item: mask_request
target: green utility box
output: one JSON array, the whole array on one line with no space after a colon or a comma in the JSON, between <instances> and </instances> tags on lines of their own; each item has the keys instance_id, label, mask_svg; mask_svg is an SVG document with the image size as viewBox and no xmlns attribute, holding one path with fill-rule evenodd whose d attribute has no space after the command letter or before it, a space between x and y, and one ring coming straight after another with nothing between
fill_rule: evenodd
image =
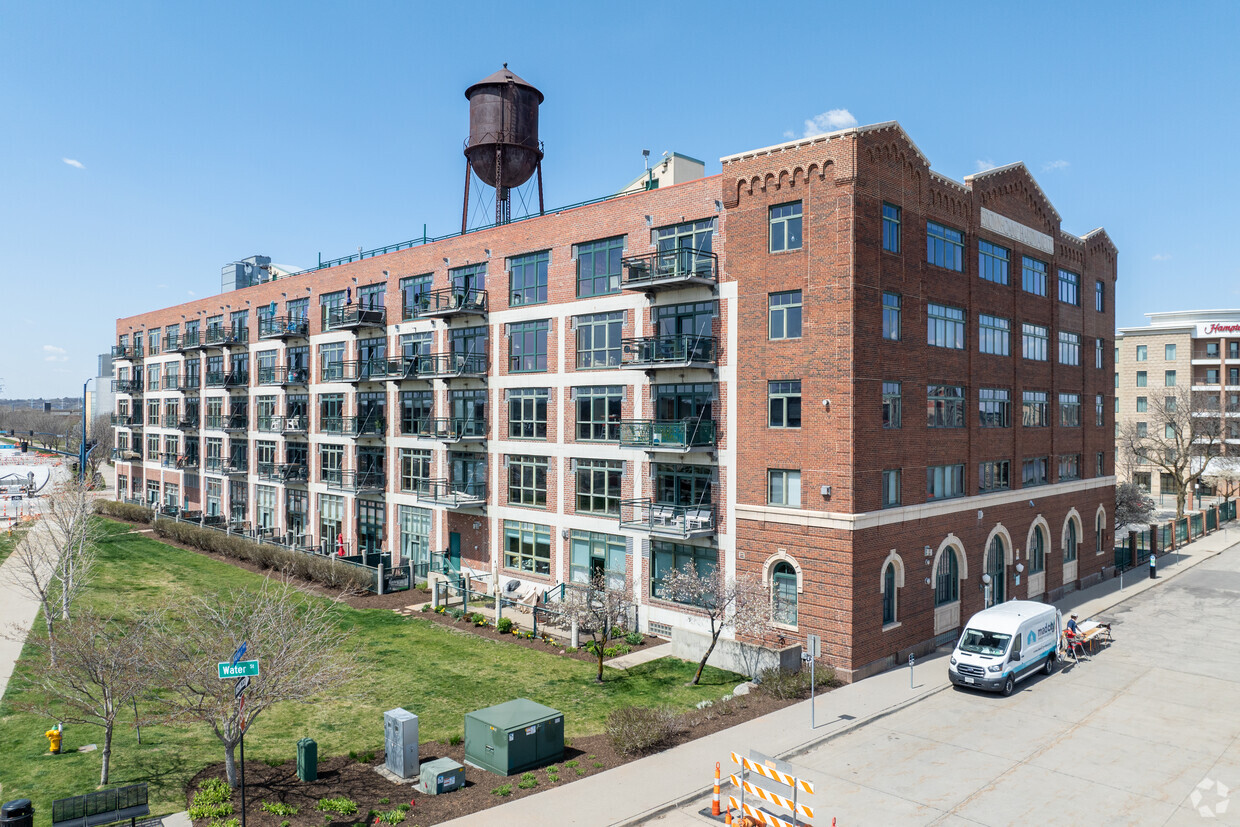
<instances>
[{"instance_id":1,"label":"green utility box","mask_svg":"<svg viewBox=\"0 0 1240 827\"><path fill-rule=\"evenodd\" d=\"M304 782L312 782L317 780L317 743L311 738L302 738L297 743L297 777Z\"/></svg>"},{"instance_id":2,"label":"green utility box","mask_svg":"<svg viewBox=\"0 0 1240 827\"><path fill-rule=\"evenodd\" d=\"M527 699L517 699L499 705L465 714L465 754L466 762L499 775L505 776L522 772L561 760L564 753L564 719L561 712Z\"/></svg>"}]
</instances>

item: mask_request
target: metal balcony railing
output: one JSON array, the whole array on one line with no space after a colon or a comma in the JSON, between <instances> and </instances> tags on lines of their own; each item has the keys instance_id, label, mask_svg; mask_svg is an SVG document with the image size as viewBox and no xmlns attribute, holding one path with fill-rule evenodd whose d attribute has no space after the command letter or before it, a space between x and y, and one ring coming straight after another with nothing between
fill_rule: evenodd
<instances>
[{"instance_id":1,"label":"metal balcony railing","mask_svg":"<svg viewBox=\"0 0 1240 827\"><path fill-rule=\"evenodd\" d=\"M381 492L385 489L385 476L382 470L370 470L368 471L340 471L338 481L328 481L328 489L346 491L356 493Z\"/></svg>"},{"instance_id":2,"label":"metal balcony railing","mask_svg":"<svg viewBox=\"0 0 1240 827\"><path fill-rule=\"evenodd\" d=\"M341 363L342 371L342 381L354 383L385 381L388 377L388 368L389 364L387 358L377 358L375 359L346 361Z\"/></svg>"},{"instance_id":3,"label":"metal balcony railing","mask_svg":"<svg viewBox=\"0 0 1240 827\"><path fill-rule=\"evenodd\" d=\"M344 361L335 361L331 362L323 361L320 366L320 381L325 382L344 382Z\"/></svg>"},{"instance_id":4,"label":"metal balcony railing","mask_svg":"<svg viewBox=\"0 0 1240 827\"><path fill-rule=\"evenodd\" d=\"M116 345L111 348L111 355L113 359L122 360L131 360L135 357L134 348L129 345Z\"/></svg>"},{"instance_id":5,"label":"metal balcony railing","mask_svg":"<svg viewBox=\"0 0 1240 827\"><path fill-rule=\"evenodd\" d=\"M665 368L713 368L717 363L718 339L710 337L682 334L631 338L622 339L622 368L650 369Z\"/></svg>"},{"instance_id":6,"label":"metal balcony railing","mask_svg":"<svg viewBox=\"0 0 1240 827\"><path fill-rule=\"evenodd\" d=\"M141 456L138 452L128 449L113 449L112 454L112 459L118 461L131 462L141 460Z\"/></svg>"},{"instance_id":7,"label":"metal balcony railing","mask_svg":"<svg viewBox=\"0 0 1240 827\"><path fill-rule=\"evenodd\" d=\"M134 417L130 415L114 414L116 413L110 415L110 425L117 427L134 427ZM141 424L140 419L137 424L140 428Z\"/></svg>"},{"instance_id":8,"label":"metal balcony railing","mask_svg":"<svg viewBox=\"0 0 1240 827\"><path fill-rule=\"evenodd\" d=\"M487 422L485 418L432 418L426 421L434 438L452 441L470 441L485 440L487 436Z\"/></svg>"},{"instance_id":9,"label":"metal balcony railing","mask_svg":"<svg viewBox=\"0 0 1240 827\"><path fill-rule=\"evenodd\" d=\"M414 374L416 378L435 378L480 377L487 375L487 360L483 354L432 353L414 357Z\"/></svg>"},{"instance_id":10,"label":"metal balcony railing","mask_svg":"<svg viewBox=\"0 0 1240 827\"><path fill-rule=\"evenodd\" d=\"M281 431L286 434L307 433L309 426L309 416L304 414L299 414L280 417L281 423Z\"/></svg>"},{"instance_id":11,"label":"metal balcony railing","mask_svg":"<svg viewBox=\"0 0 1240 827\"><path fill-rule=\"evenodd\" d=\"M194 415L187 415L180 418L177 422L177 428L184 431L197 430L199 426L199 417L196 412Z\"/></svg>"},{"instance_id":12,"label":"metal balcony railing","mask_svg":"<svg viewBox=\"0 0 1240 827\"><path fill-rule=\"evenodd\" d=\"M419 501L451 508L475 508L485 504L487 494L485 482L454 482L446 479L428 479L416 481L415 491Z\"/></svg>"},{"instance_id":13,"label":"metal balcony railing","mask_svg":"<svg viewBox=\"0 0 1240 827\"><path fill-rule=\"evenodd\" d=\"M181 351L184 347L179 333L170 333L165 335L163 341L162 348L165 353L172 353Z\"/></svg>"},{"instance_id":14,"label":"metal balcony railing","mask_svg":"<svg viewBox=\"0 0 1240 827\"><path fill-rule=\"evenodd\" d=\"M696 448L713 447L716 443L716 427L714 420L620 420L620 447L683 452Z\"/></svg>"},{"instance_id":15,"label":"metal balcony railing","mask_svg":"<svg viewBox=\"0 0 1240 827\"><path fill-rule=\"evenodd\" d=\"M309 368L290 368L286 366L261 366L256 369L256 380L258 385L307 385L309 380Z\"/></svg>"},{"instance_id":16,"label":"metal balcony railing","mask_svg":"<svg viewBox=\"0 0 1240 827\"><path fill-rule=\"evenodd\" d=\"M386 432L386 422L384 418L376 416L350 416L346 417L321 417L319 433L356 437L383 437Z\"/></svg>"},{"instance_id":17,"label":"metal balcony railing","mask_svg":"<svg viewBox=\"0 0 1240 827\"><path fill-rule=\"evenodd\" d=\"M682 287L697 284L714 285L717 280L717 257L714 253L698 251L692 248L676 248L678 249L622 258L622 264L625 274L621 284L624 289L647 291Z\"/></svg>"},{"instance_id":18,"label":"metal balcony railing","mask_svg":"<svg viewBox=\"0 0 1240 827\"><path fill-rule=\"evenodd\" d=\"M203 342L205 346L218 346L245 345L248 341L248 327L235 327L213 326L206 330Z\"/></svg>"},{"instance_id":19,"label":"metal balcony railing","mask_svg":"<svg viewBox=\"0 0 1240 827\"><path fill-rule=\"evenodd\" d=\"M471 288L449 287L420 294L404 307L402 315L404 319L437 317L442 318L458 315L485 315L487 311L487 290Z\"/></svg>"},{"instance_id":20,"label":"metal balcony railing","mask_svg":"<svg viewBox=\"0 0 1240 827\"><path fill-rule=\"evenodd\" d=\"M176 460L176 467L183 470L196 469L200 463L200 458L198 454L184 454L178 456Z\"/></svg>"},{"instance_id":21,"label":"metal balcony railing","mask_svg":"<svg viewBox=\"0 0 1240 827\"><path fill-rule=\"evenodd\" d=\"M223 379L224 387L228 388L237 389L248 387L250 375L248 370L234 370L225 374Z\"/></svg>"},{"instance_id":22,"label":"metal balcony railing","mask_svg":"<svg viewBox=\"0 0 1240 827\"><path fill-rule=\"evenodd\" d=\"M191 374L180 378L174 387L181 392L198 392L200 388L201 380L200 374Z\"/></svg>"},{"instance_id":23,"label":"metal balcony railing","mask_svg":"<svg viewBox=\"0 0 1240 827\"><path fill-rule=\"evenodd\" d=\"M209 371L205 373L204 382L206 388L220 388L225 387L225 381L226 373L222 371Z\"/></svg>"},{"instance_id":24,"label":"metal balcony railing","mask_svg":"<svg viewBox=\"0 0 1240 827\"><path fill-rule=\"evenodd\" d=\"M226 416L220 415L209 415L205 417L204 426L205 429L216 430L223 430L225 426Z\"/></svg>"},{"instance_id":25,"label":"metal balcony railing","mask_svg":"<svg viewBox=\"0 0 1240 827\"><path fill-rule=\"evenodd\" d=\"M167 468L177 468L177 463L178 455L174 453L161 453L160 458L161 466Z\"/></svg>"},{"instance_id":26,"label":"metal balcony railing","mask_svg":"<svg viewBox=\"0 0 1240 827\"><path fill-rule=\"evenodd\" d=\"M309 336L309 320L304 317L278 316L269 318L262 318L258 320L258 335L260 339L273 339L304 338Z\"/></svg>"},{"instance_id":27,"label":"metal balcony railing","mask_svg":"<svg viewBox=\"0 0 1240 827\"><path fill-rule=\"evenodd\" d=\"M246 457L240 456L233 456L228 459L224 466L224 473L231 475L244 475L248 473L248 462Z\"/></svg>"},{"instance_id":28,"label":"metal balcony railing","mask_svg":"<svg viewBox=\"0 0 1240 827\"><path fill-rule=\"evenodd\" d=\"M271 415L256 415L256 431L267 433L278 433L282 432L282 417Z\"/></svg>"},{"instance_id":29,"label":"metal balcony railing","mask_svg":"<svg viewBox=\"0 0 1240 827\"><path fill-rule=\"evenodd\" d=\"M715 512L710 504L691 506L671 505L656 503L651 498L621 500L619 528L684 539L714 535L716 531Z\"/></svg>"},{"instance_id":30,"label":"metal balcony railing","mask_svg":"<svg viewBox=\"0 0 1240 827\"><path fill-rule=\"evenodd\" d=\"M202 338L197 330L191 332L187 331L182 337L182 350L188 350L201 347Z\"/></svg>"},{"instance_id":31,"label":"metal balcony railing","mask_svg":"<svg viewBox=\"0 0 1240 827\"><path fill-rule=\"evenodd\" d=\"M147 390L157 391L160 390L161 386L160 380L158 376L148 376L146 382Z\"/></svg>"},{"instance_id":32,"label":"metal balcony railing","mask_svg":"<svg viewBox=\"0 0 1240 827\"><path fill-rule=\"evenodd\" d=\"M407 418L402 418L400 424L400 433L404 436L411 436L427 438L435 438L437 435L435 427L436 419L432 417L415 418L409 417Z\"/></svg>"},{"instance_id":33,"label":"metal balcony railing","mask_svg":"<svg viewBox=\"0 0 1240 827\"><path fill-rule=\"evenodd\" d=\"M144 392L142 380L138 380L131 379L127 380L113 380L112 385L113 392L131 395L140 395Z\"/></svg>"},{"instance_id":34,"label":"metal balcony railing","mask_svg":"<svg viewBox=\"0 0 1240 827\"><path fill-rule=\"evenodd\" d=\"M381 306L368 308L364 308L357 304L353 304L328 309L327 330L344 330L374 327L384 327L386 323L386 317L385 308Z\"/></svg>"},{"instance_id":35,"label":"metal balcony railing","mask_svg":"<svg viewBox=\"0 0 1240 827\"><path fill-rule=\"evenodd\" d=\"M206 473L222 474L224 465L221 457L207 456L204 461L203 468Z\"/></svg>"},{"instance_id":36,"label":"metal balcony railing","mask_svg":"<svg viewBox=\"0 0 1240 827\"><path fill-rule=\"evenodd\" d=\"M224 430L229 431L246 431L248 428L248 414L235 414L229 415L224 424Z\"/></svg>"}]
</instances>

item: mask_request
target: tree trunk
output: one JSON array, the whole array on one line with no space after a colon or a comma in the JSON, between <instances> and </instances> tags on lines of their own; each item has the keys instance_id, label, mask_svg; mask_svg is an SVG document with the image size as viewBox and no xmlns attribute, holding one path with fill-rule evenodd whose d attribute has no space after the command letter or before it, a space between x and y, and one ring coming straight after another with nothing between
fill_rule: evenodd
<instances>
[{"instance_id":1,"label":"tree trunk","mask_svg":"<svg viewBox=\"0 0 1240 827\"><path fill-rule=\"evenodd\" d=\"M695 686L699 684L703 672L708 659L713 652L722 629L712 635L711 643L701 660L691 684Z\"/></svg>"},{"instance_id":2,"label":"tree trunk","mask_svg":"<svg viewBox=\"0 0 1240 827\"><path fill-rule=\"evenodd\" d=\"M102 754L100 787L105 786L109 783L110 760L113 730L113 721L109 720L105 725L105 729L104 748Z\"/></svg>"},{"instance_id":3,"label":"tree trunk","mask_svg":"<svg viewBox=\"0 0 1240 827\"><path fill-rule=\"evenodd\" d=\"M1186 493L1182 485L1177 492L1177 519L1183 517L1185 512L1185 501Z\"/></svg>"},{"instance_id":4,"label":"tree trunk","mask_svg":"<svg viewBox=\"0 0 1240 827\"><path fill-rule=\"evenodd\" d=\"M235 744L231 743L225 743L225 760L226 778L228 783L231 788L235 789L238 785L236 765L234 756L235 750Z\"/></svg>"},{"instance_id":5,"label":"tree trunk","mask_svg":"<svg viewBox=\"0 0 1240 827\"><path fill-rule=\"evenodd\" d=\"M45 602L44 607L44 614L48 637L48 647L50 664L54 669L56 666L56 652L54 636L54 622L52 614L49 610L50 608Z\"/></svg>"},{"instance_id":6,"label":"tree trunk","mask_svg":"<svg viewBox=\"0 0 1240 827\"><path fill-rule=\"evenodd\" d=\"M603 645L597 645L596 650L598 661L598 668L596 680L597 683L603 683L604 656Z\"/></svg>"}]
</instances>

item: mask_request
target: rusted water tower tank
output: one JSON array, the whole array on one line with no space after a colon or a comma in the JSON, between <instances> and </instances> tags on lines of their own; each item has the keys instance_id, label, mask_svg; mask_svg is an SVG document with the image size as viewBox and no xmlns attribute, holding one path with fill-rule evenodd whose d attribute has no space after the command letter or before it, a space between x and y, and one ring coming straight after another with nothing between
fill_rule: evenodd
<instances>
[{"instance_id":1,"label":"rusted water tower tank","mask_svg":"<svg viewBox=\"0 0 1240 827\"><path fill-rule=\"evenodd\" d=\"M496 189L496 223L506 223L509 217L509 189L524 184L536 171L539 175L540 205L541 211L541 162L543 154L538 132L539 107L545 98L540 91L510 71L505 63L504 68L467 89L464 93L470 104L470 132L463 152L467 158L465 214L467 218L469 174L471 170L483 183Z\"/></svg>"}]
</instances>

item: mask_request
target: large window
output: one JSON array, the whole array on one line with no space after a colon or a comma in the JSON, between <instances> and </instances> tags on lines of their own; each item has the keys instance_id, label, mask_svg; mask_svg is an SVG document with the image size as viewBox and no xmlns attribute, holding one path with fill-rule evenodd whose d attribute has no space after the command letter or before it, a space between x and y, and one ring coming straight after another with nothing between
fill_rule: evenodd
<instances>
[{"instance_id":1,"label":"large window","mask_svg":"<svg viewBox=\"0 0 1240 827\"><path fill-rule=\"evenodd\" d=\"M1081 423L1081 408L1080 393L1061 392L1059 395L1060 425L1068 427L1078 427Z\"/></svg>"},{"instance_id":2,"label":"large window","mask_svg":"<svg viewBox=\"0 0 1240 827\"><path fill-rule=\"evenodd\" d=\"M590 297L616 293L620 291L621 263L625 245L625 237L621 236L613 238L579 244L575 248L578 297Z\"/></svg>"},{"instance_id":3,"label":"large window","mask_svg":"<svg viewBox=\"0 0 1240 827\"><path fill-rule=\"evenodd\" d=\"M768 383L769 393L769 426L773 428L801 428L801 383L798 379L790 381L773 381Z\"/></svg>"},{"instance_id":4,"label":"large window","mask_svg":"<svg viewBox=\"0 0 1240 827\"><path fill-rule=\"evenodd\" d=\"M1043 485L1049 483L1049 458L1043 456L1025 459L1022 464L1022 487L1029 487Z\"/></svg>"},{"instance_id":5,"label":"large window","mask_svg":"<svg viewBox=\"0 0 1240 827\"><path fill-rule=\"evenodd\" d=\"M798 618L798 608L797 577L795 569L786 561L779 561L772 569L772 614L771 619L774 623L786 626L796 626Z\"/></svg>"},{"instance_id":6,"label":"large window","mask_svg":"<svg viewBox=\"0 0 1240 827\"><path fill-rule=\"evenodd\" d=\"M927 392L927 428L965 428L965 398L963 386L929 385Z\"/></svg>"},{"instance_id":7,"label":"large window","mask_svg":"<svg viewBox=\"0 0 1240 827\"><path fill-rule=\"evenodd\" d=\"M882 247L885 252L899 253L901 249L901 207L883 202L882 209Z\"/></svg>"},{"instance_id":8,"label":"large window","mask_svg":"<svg viewBox=\"0 0 1240 827\"><path fill-rule=\"evenodd\" d=\"M1165 344L1165 361L1174 361L1176 358L1176 344Z\"/></svg>"},{"instance_id":9,"label":"large window","mask_svg":"<svg viewBox=\"0 0 1240 827\"><path fill-rule=\"evenodd\" d=\"M718 551L712 547L695 546L661 541L651 541L651 596L667 599L665 595L661 594L662 581L667 572L676 569L686 570L692 565L699 575L714 572L717 568Z\"/></svg>"},{"instance_id":10,"label":"large window","mask_svg":"<svg viewBox=\"0 0 1240 827\"><path fill-rule=\"evenodd\" d=\"M978 487L979 493L1001 490L1006 490L1010 488L1010 460L979 462L979 472Z\"/></svg>"},{"instance_id":11,"label":"large window","mask_svg":"<svg viewBox=\"0 0 1240 827\"><path fill-rule=\"evenodd\" d=\"M1075 520L1068 520L1067 524L1066 539L1064 554L1064 561L1069 562L1076 561L1078 554L1078 540Z\"/></svg>"},{"instance_id":12,"label":"large window","mask_svg":"<svg viewBox=\"0 0 1240 827\"><path fill-rule=\"evenodd\" d=\"M1176 370L1169 370L1165 372L1164 383L1165 387L1175 387L1177 382Z\"/></svg>"},{"instance_id":13,"label":"large window","mask_svg":"<svg viewBox=\"0 0 1240 827\"><path fill-rule=\"evenodd\" d=\"M927 305L928 345L953 349L965 349L965 313L963 309L931 303Z\"/></svg>"},{"instance_id":14,"label":"large window","mask_svg":"<svg viewBox=\"0 0 1240 827\"><path fill-rule=\"evenodd\" d=\"M1045 391L1023 391L1022 425L1026 427L1045 427L1050 426L1048 395Z\"/></svg>"},{"instance_id":15,"label":"large window","mask_svg":"<svg viewBox=\"0 0 1240 827\"><path fill-rule=\"evenodd\" d=\"M623 312L618 311L581 316L575 318L576 334L576 359L578 369L597 369L618 367L621 363Z\"/></svg>"},{"instance_id":16,"label":"large window","mask_svg":"<svg viewBox=\"0 0 1240 827\"><path fill-rule=\"evenodd\" d=\"M547 439L547 433L549 388L516 388L507 390L509 407L509 437L515 439Z\"/></svg>"},{"instance_id":17,"label":"large window","mask_svg":"<svg viewBox=\"0 0 1240 827\"><path fill-rule=\"evenodd\" d=\"M1005 356L1010 355L1010 323L1008 319L984 314L979 314L979 349L981 353Z\"/></svg>"},{"instance_id":18,"label":"large window","mask_svg":"<svg viewBox=\"0 0 1240 827\"><path fill-rule=\"evenodd\" d=\"M399 286L402 296L402 317L407 320L414 318L417 312L429 304L425 296L431 292L433 283L433 274L429 273L399 279Z\"/></svg>"},{"instance_id":19,"label":"large window","mask_svg":"<svg viewBox=\"0 0 1240 827\"><path fill-rule=\"evenodd\" d=\"M901 382L882 382L882 420L884 428L897 429L901 427L902 406L901 401Z\"/></svg>"},{"instance_id":20,"label":"large window","mask_svg":"<svg viewBox=\"0 0 1240 827\"><path fill-rule=\"evenodd\" d=\"M550 255L549 251L543 251L510 258L508 262L510 278L510 305L515 306L542 303L547 302L548 270Z\"/></svg>"},{"instance_id":21,"label":"large window","mask_svg":"<svg viewBox=\"0 0 1240 827\"><path fill-rule=\"evenodd\" d=\"M1080 285L1080 275L1067 270L1061 269L1058 271L1059 293L1059 301L1072 305L1079 306L1080 302L1080 297L1079 293Z\"/></svg>"},{"instance_id":22,"label":"large window","mask_svg":"<svg viewBox=\"0 0 1240 827\"><path fill-rule=\"evenodd\" d=\"M529 322L513 323L509 325L509 342L510 362L509 369L510 373L527 372L545 372L547 368L547 341L550 321L542 320Z\"/></svg>"},{"instance_id":23,"label":"large window","mask_svg":"<svg viewBox=\"0 0 1240 827\"><path fill-rule=\"evenodd\" d=\"M801 474L800 470L768 469L768 503L772 505L799 507L801 503Z\"/></svg>"},{"instance_id":24,"label":"large window","mask_svg":"<svg viewBox=\"0 0 1240 827\"><path fill-rule=\"evenodd\" d=\"M963 272L964 234L960 231L932 222L927 222L927 263L959 272Z\"/></svg>"},{"instance_id":25,"label":"large window","mask_svg":"<svg viewBox=\"0 0 1240 827\"><path fill-rule=\"evenodd\" d=\"M931 466L927 468L927 499L934 500L964 496L964 464L951 464L951 465Z\"/></svg>"},{"instance_id":26,"label":"large window","mask_svg":"<svg viewBox=\"0 0 1240 827\"><path fill-rule=\"evenodd\" d=\"M1006 389L982 388L978 390L979 398L979 414L981 427L1001 427L1005 428L1010 426L1010 392Z\"/></svg>"},{"instance_id":27,"label":"large window","mask_svg":"<svg viewBox=\"0 0 1240 827\"><path fill-rule=\"evenodd\" d=\"M799 201L771 207L769 213L770 251L775 252L800 249L802 245L802 203Z\"/></svg>"},{"instance_id":28,"label":"large window","mask_svg":"<svg viewBox=\"0 0 1240 827\"><path fill-rule=\"evenodd\" d=\"M887 469L882 471L882 508L892 507L901 505L901 469Z\"/></svg>"},{"instance_id":29,"label":"large window","mask_svg":"<svg viewBox=\"0 0 1240 827\"><path fill-rule=\"evenodd\" d=\"M595 532L572 531L570 545L570 581L579 584L592 584L602 575L608 589L623 589L626 582L626 542L625 537Z\"/></svg>"},{"instance_id":30,"label":"large window","mask_svg":"<svg viewBox=\"0 0 1240 827\"><path fill-rule=\"evenodd\" d=\"M884 292L882 296L882 338L889 340L898 341L901 337L901 298L899 294L888 292Z\"/></svg>"},{"instance_id":31,"label":"large window","mask_svg":"<svg viewBox=\"0 0 1240 827\"><path fill-rule=\"evenodd\" d=\"M543 575L550 575L550 527L525 522L505 521L504 523L505 538L504 557L504 566L509 569Z\"/></svg>"},{"instance_id":32,"label":"large window","mask_svg":"<svg viewBox=\"0 0 1240 827\"><path fill-rule=\"evenodd\" d=\"M1076 366L1080 364L1080 335L1076 333L1065 332L1061 331L1058 333L1059 347L1059 360L1060 364Z\"/></svg>"},{"instance_id":33,"label":"large window","mask_svg":"<svg viewBox=\"0 0 1240 827\"><path fill-rule=\"evenodd\" d=\"M1105 287L1103 281L1096 281L1095 286L1095 308L1097 312L1104 312L1105 306Z\"/></svg>"},{"instance_id":34,"label":"large window","mask_svg":"<svg viewBox=\"0 0 1240 827\"><path fill-rule=\"evenodd\" d=\"M896 587L895 564L890 563L884 567L883 578L882 619L883 627L895 623L897 615L896 608Z\"/></svg>"},{"instance_id":35,"label":"large window","mask_svg":"<svg viewBox=\"0 0 1240 827\"><path fill-rule=\"evenodd\" d=\"M575 387L572 392L575 398L577 435L577 441L618 441L624 388L620 386Z\"/></svg>"},{"instance_id":36,"label":"large window","mask_svg":"<svg viewBox=\"0 0 1240 827\"><path fill-rule=\"evenodd\" d=\"M1136 361L1140 361L1143 362L1148 360L1148 345L1136 345Z\"/></svg>"},{"instance_id":37,"label":"large window","mask_svg":"<svg viewBox=\"0 0 1240 827\"><path fill-rule=\"evenodd\" d=\"M1147 371L1136 371L1136 387L1146 387L1148 383L1148 378ZM1118 372L1116 376L1118 380Z\"/></svg>"},{"instance_id":38,"label":"large window","mask_svg":"<svg viewBox=\"0 0 1240 827\"><path fill-rule=\"evenodd\" d=\"M982 279L1006 286L1009 280L1010 253L1007 249L983 240L979 240L979 275Z\"/></svg>"},{"instance_id":39,"label":"large window","mask_svg":"<svg viewBox=\"0 0 1240 827\"><path fill-rule=\"evenodd\" d=\"M1041 527L1039 526L1034 528L1033 534L1030 541L1030 547L1028 552L1028 556L1030 564L1030 574L1045 571L1045 538Z\"/></svg>"},{"instance_id":40,"label":"large window","mask_svg":"<svg viewBox=\"0 0 1240 827\"><path fill-rule=\"evenodd\" d=\"M769 339L774 340L800 338L802 329L802 292L797 290L769 294Z\"/></svg>"},{"instance_id":41,"label":"large window","mask_svg":"<svg viewBox=\"0 0 1240 827\"><path fill-rule=\"evenodd\" d=\"M1048 361L1048 330L1046 326L1024 323L1022 327L1022 351L1024 358L1032 360L1043 361Z\"/></svg>"},{"instance_id":42,"label":"large window","mask_svg":"<svg viewBox=\"0 0 1240 827\"><path fill-rule=\"evenodd\" d=\"M955 548L950 546L943 550L939 558L936 571L935 588L935 605L939 606L955 602L959 599L959 567Z\"/></svg>"},{"instance_id":43,"label":"large window","mask_svg":"<svg viewBox=\"0 0 1240 827\"><path fill-rule=\"evenodd\" d=\"M1047 273L1048 269L1046 263L1027 256L1022 256L1022 288L1026 292L1041 296L1047 296Z\"/></svg>"},{"instance_id":44,"label":"large window","mask_svg":"<svg viewBox=\"0 0 1240 827\"><path fill-rule=\"evenodd\" d=\"M1101 338L1095 338L1095 369L1102 369L1104 366L1104 348L1103 344L1104 340Z\"/></svg>"},{"instance_id":45,"label":"large window","mask_svg":"<svg viewBox=\"0 0 1240 827\"><path fill-rule=\"evenodd\" d=\"M420 483L431 478L431 451L427 449L415 449L401 448L400 453L400 478L401 490L407 492L417 492Z\"/></svg>"},{"instance_id":46,"label":"large window","mask_svg":"<svg viewBox=\"0 0 1240 827\"><path fill-rule=\"evenodd\" d=\"M1104 409L1104 396L1098 393L1095 397L1095 422L1096 426L1100 427L1104 425L1105 410ZM1118 399L1115 400L1118 404Z\"/></svg>"},{"instance_id":47,"label":"large window","mask_svg":"<svg viewBox=\"0 0 1240 827\"><path fill-rule=\"evenodd\" d=\"M507 457L509 483L508 504L535 507L545 507L547 498L547 476L548 462L546 458L523 455L515 455Z\"/></svg>"},{"instance_id":48,"label":"large window","mask_svg":"<svg viewBox=\"0 0 1240 827\"><path fill-rule=\"evenodd\" d=\"M574 461L576 468L576 486L577 490L576 511L582 513L589 513L619 517L623 468L623 462L615 460L578 459Z\"/></svg>"},{"instance_id":49,"label":"large window","mask_svg":"<svg viewBox=\"0 0 1240 827\"><path fill-rule=\"evenodd\" d=\"M1081 475L1081 458L1080 454L1060 455L1058 467L1058 481L1066 481L1079 479Z\"/></svg>"}]
</instances>

